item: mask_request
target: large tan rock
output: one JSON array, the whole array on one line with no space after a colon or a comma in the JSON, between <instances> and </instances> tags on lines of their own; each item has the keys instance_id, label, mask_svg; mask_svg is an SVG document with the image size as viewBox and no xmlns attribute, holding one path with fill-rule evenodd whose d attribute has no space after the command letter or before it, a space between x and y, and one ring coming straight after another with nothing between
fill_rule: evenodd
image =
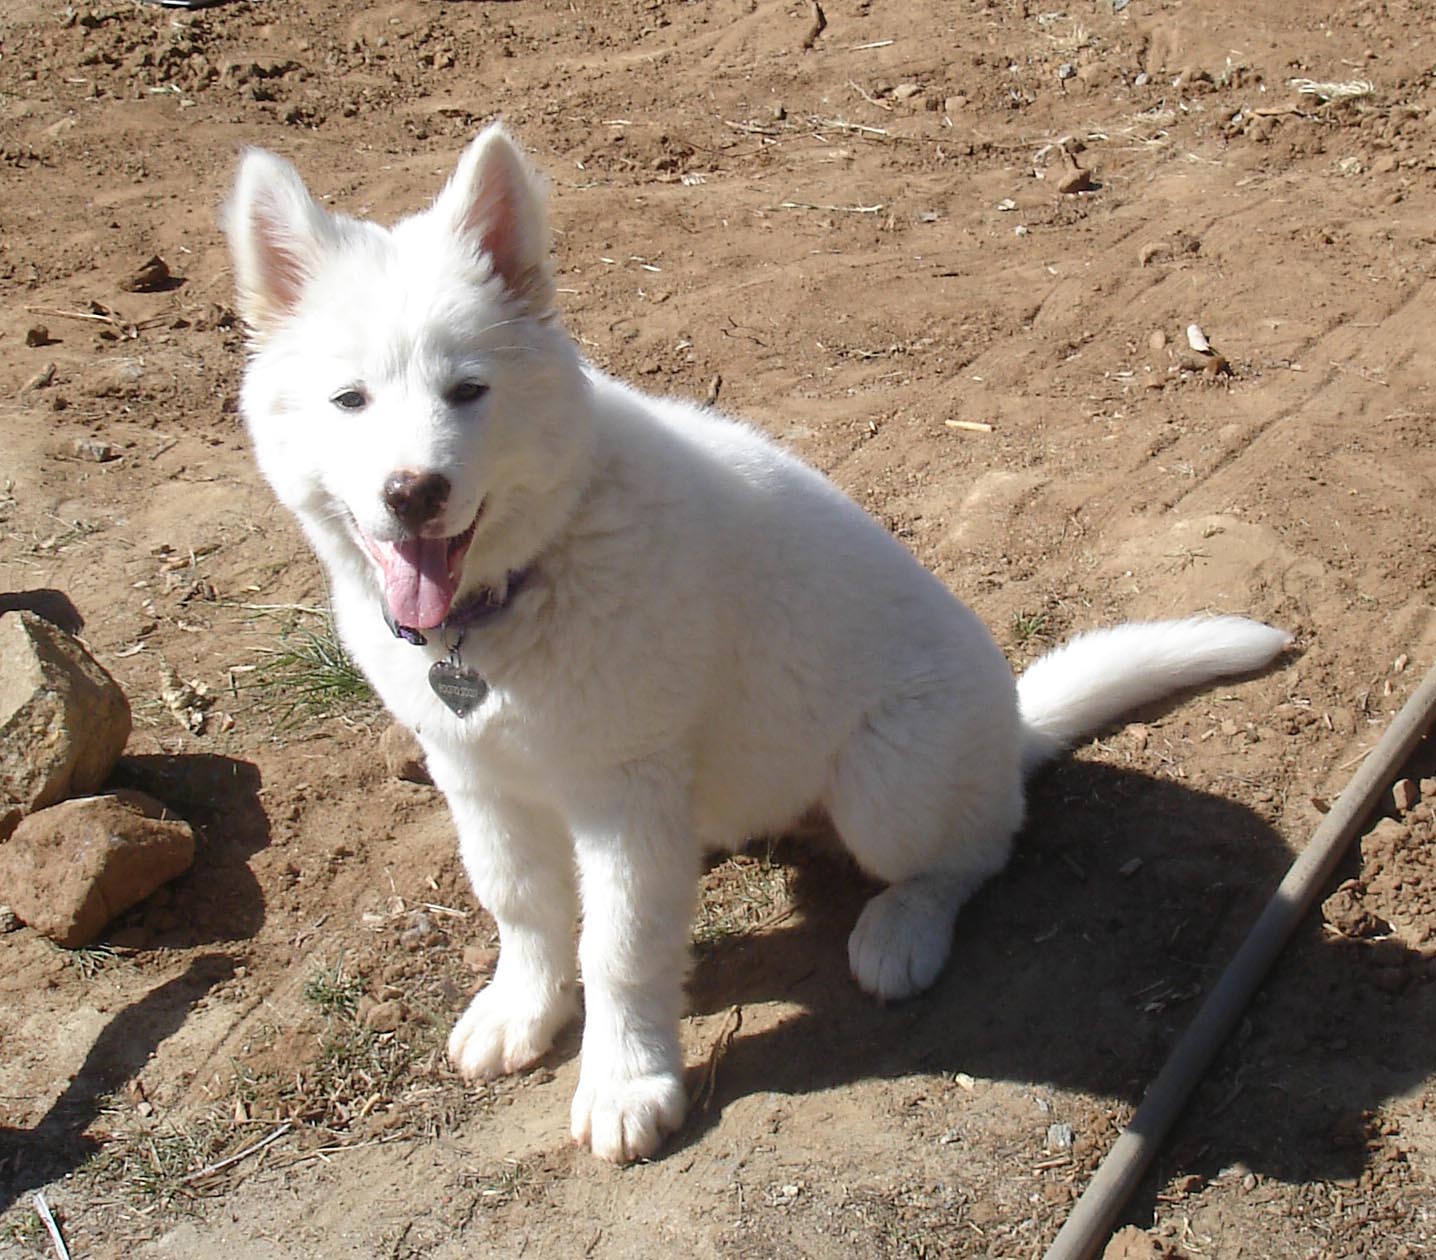
<instances>
[{"instance_id":1,"label":"large tan rock","mask_svg":"<svg viewBox=\"0 0 1436 1260\"><path fill-rule=\"evenodd\" d=\"M194 835L188 824L173 817L160 802L139 792L124 790L111 795L73 799L25 817L0 849L0 900L8 903L21 920L63 946L76 948L92 941L111 920L190 867L195 853Z\"/></svg>"},{"instance_id":2,"label":"large tan rock","mask_svg":"<svg viewBox=\"0 0 1436 1260\"><path fill-rule=\"evenodd\" d=\"M119 685L76 639L33 613L21 612L0 616L0 813L12 806L28 814L71 796L94 793L113 769L132 729L129 705Z\"/></svg>"}]
</instances>

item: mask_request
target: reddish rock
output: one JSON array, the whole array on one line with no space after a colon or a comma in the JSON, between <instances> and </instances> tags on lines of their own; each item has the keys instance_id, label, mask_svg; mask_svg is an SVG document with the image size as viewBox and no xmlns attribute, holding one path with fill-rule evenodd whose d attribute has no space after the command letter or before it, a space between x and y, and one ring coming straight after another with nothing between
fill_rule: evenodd
<instances>
[{"instance_id":1,"label":"reddish rock","mask_svg":"<svg viewBox=\"0 0 1436 1260\"><path fill-rule=\"evenodd\" d=\"M196 845L191 827L168 812L161 803L139 792L121 791L112 795L74 799L27 816L0 849L0 894L21 920L64 947L76 948L92 941L114 917L136 904L191 866Z\"/></svg>"},{"instance_id":2,"label":"reddish rock","mask_svg":"<svg viewBox=\"0 0 1436 1260\"><path fill-rule=\"evenodd\" d=\"M94 793L113 769L132 729L129 705L121 688L77 639L29 611L0 616L0 813L8 806L30 813L71 796Z\"/></svg>"}]
</instances>

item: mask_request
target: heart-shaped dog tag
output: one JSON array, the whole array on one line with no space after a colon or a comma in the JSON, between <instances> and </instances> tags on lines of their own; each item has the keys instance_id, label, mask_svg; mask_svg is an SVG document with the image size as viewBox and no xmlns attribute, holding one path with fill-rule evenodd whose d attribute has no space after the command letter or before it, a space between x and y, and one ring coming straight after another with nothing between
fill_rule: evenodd
<instances>
[{"instance_id":1,"label":"heart-shaped dog tag","mask_svg":"<svg viewBox=\"0 0 1436 1260\"><path fill-rule=\"evenodd\" d=\"M489 685L478 673L450 660L438 660L432 665L428 675L429 685L438 698L458 717L464 718L479 707L489 692Z\"/></svg>"}]
</instances>

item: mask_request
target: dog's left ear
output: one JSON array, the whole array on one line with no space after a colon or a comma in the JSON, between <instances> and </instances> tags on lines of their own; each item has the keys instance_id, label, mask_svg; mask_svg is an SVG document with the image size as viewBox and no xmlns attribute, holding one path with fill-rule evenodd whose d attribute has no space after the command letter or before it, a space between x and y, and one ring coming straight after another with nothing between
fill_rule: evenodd
<instances>
[{"instance_id":1,"label":"dog's left ear","mask_svg":"<svg viewBox=\"0 0 1436 1260\"><path fill-rule=\"evenodd\" d=\"M470 241L480 254L487 257L506 290L536 316L550 313L556 294L548 257L550 242L539 178L502 126L494 123L472 142L461 156L456 171L434 204L433 213L448 221L455 234Z\"/></svg>"}]
</instances>

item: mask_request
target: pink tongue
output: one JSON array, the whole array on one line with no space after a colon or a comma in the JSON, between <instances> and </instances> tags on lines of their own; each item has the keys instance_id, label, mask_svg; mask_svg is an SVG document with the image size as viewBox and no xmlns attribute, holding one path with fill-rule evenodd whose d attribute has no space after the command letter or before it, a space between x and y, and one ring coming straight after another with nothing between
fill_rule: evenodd
<instances>
[{"instance_id":1,"label":"pink tongue","mask_svg":"<svg viewBox=\"0 0 1436 1260\"><path fill-rule=\"evenodd\" d=\"M401 625L417 629L427 629L439 625L448 614L456 589L456 582L449 570L449 538L416 538L390 544L370 539L372 551L383 572L386 602L395 621Z\"/></svg>"}]
</instances>

